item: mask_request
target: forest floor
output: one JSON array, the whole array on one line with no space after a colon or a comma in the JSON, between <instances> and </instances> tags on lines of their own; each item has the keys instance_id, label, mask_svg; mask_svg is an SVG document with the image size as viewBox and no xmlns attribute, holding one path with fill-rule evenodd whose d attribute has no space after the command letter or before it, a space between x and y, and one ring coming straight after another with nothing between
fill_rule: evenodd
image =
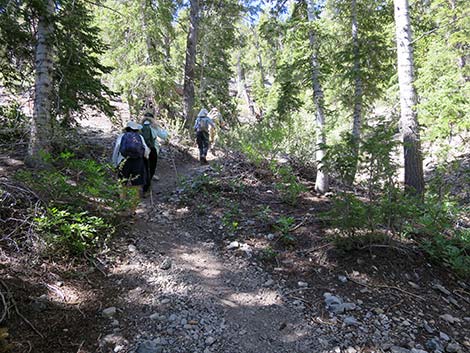
<instances>
[{"instance_id":1,"label":"forest floor","mask_svg":"<svg viewBox=\"0 0 470 353\"><path fill-rule=\"evenodd\" d=\"M237 154L219 151L212 155L208 166L201 166L196 159L196 149L167 145L162 151L152 196L143 200L133 221L125 224L104 253L99 254L92 266L82 262L56 262L40 258L34 260L15 251L3 252L0 264L1 292L15 298L5 322L13 348L12 352L57 353L125 352L140 353L172 352L231 353L272 352L349 352L470 352L470 285L462 281L444 267L432 263L412 244L396 239L387 244L364 245L356 250L342 253L332 244L331 231L318 214L329 208L329 199L307 190L295 206L284 203L275 188L273 176L266 170L254 167ZM0 178L9 178L11 173L23 166L20 155L7 155L0 159ZM312 190L312 181L302 178L308 190ZM286 217L292 217L293 223L283 226Z\"/></svg>"}]
</instances>

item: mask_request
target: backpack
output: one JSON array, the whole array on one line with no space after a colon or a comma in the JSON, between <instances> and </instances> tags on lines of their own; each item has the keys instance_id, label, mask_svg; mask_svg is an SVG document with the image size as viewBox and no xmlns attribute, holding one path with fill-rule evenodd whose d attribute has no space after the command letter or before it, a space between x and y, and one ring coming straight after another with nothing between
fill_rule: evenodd
<instances>
[{"instance_id":1,"label":"backpack","mask_svg":"<svg viewBox=\"0 0 470 353\"><path fill-rule=\"evenodd\" d=\"M201 131L208 132L209 130L209 118L205 117L198 118L199 120L198 125L198 129L196 130Z\"/></svg>"},{"instance_id":2,"label":"backpack","mask_svg":"<svg viewBox=\"0 0 470 353\"><path fill-rule=\"evenodd\" d=\"M139 133L135 132L125 132L122 138L119 151L124 157L133 159L140 158L144 157L145 148L142 141Z\"/></svg>"},{"instance_id":3,"label":"backpack","mask_svg":"<svg viewBox=\"0 0 470 353\"><path fill-rule=\"evenodd\" d=\"M153 137L150 125L148 125L144 124L142 130L141 128L141 133L144 138L146 145L150 148L154 148L155 146L155 138Z\"/></svg>"}]
</instances>

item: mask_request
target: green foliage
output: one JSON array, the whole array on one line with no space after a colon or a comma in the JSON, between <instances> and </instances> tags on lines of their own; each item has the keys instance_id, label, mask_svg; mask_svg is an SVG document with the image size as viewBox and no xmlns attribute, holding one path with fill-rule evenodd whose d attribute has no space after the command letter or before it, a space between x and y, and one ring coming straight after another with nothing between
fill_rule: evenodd
<instances>
[{"instance_id":1,"label":"green foliage","mask_svg":"<svg viewBox=\"0 0 470 353\"><path fill-rule=\"evenodd\" d=\"M73 255L81 255L87 250L96 248L108 239L113 234L114 230L102 217L91 216L86 212L78 212L50 207L43 216L34 219L40 233L44 236L46 243L51 246L50 251L69 253Z\"/></svg>"},{"instance_id":2,"label":"green foliage","mask_svg":"<svg viewBox=\"0 0 470 353\"><path fill-rule=\"evenodd\" d=\"M278 240L283 244L287 246L295 245L296 239L291 233L291 230L295 220L293 217L282 216L277 219L275 225L274 223L274 227L279 233L280 231L281 235Z\"/></svg>"},{"instance_id":3,"label":"green foliage","mask_svg":"<svg viewBox=\"0 0 470 353\"><path fill-rule=\"evenodd\" d=\"M225 211L222 217L221 222L225 229L229 231L229 233L234 234L239 228L239 223L242 217L240 209L238 204L231 204L229 209Z\"/></svg>"},{"instance_id":4,"label":"green foliage","mask_svg":"<svg viewBox=\"0 0 470 353\"><path fill-rule=\"evenodd\" d=\"M110 166L100 164L93 160L74 158L74 153L65 152L57 157L46 154L44 159L51 163L51 167L46 170L33 171L27 170L18 171L15 176L19 181L25 182L31 189L35 190L47 200L68 204L75 212L90 211L102 214L107 220L116 220L121 212L133 208L136 200L120 200L119 195L122 188Z\"/></svg>"},{"instance_id":5,"label":"green foliage","mask_svg":"<svg viewBox=\"0 0 470 353\"><path fill-rule=\"evenodd\" d=\"M15 102L7 105L0 105L0 123L2 127L0 131L2 138L3 142L10 142L16 141L24 137L24 135L28 132L27 127L28 129L29 120L27 116L21 111L21 107L19 103Z\"/></svg>"},{"instance_id":6,"label":"green foliage","mask_svg":"<svg viewBox=\"0 0 470 353\"><path fill-rule=\"evenodd\" d=\"M91 106L110 116L114 110L109 102L109 97L112 93L101 80L102 75L109 72L110 68L100 63L98 56L103 53L106 48L100 38L98 29L93 23L94 17L88 2L81 0L61 0L55 8L54 16L50 19L53 27L53 38L48 39L55 53L52 65L53 104L51 114L65 125L74 124L74 114L83 114L86 108ZM7 44L0 51L0 68L1 66L0 82L14 91L24 92L33 86L35 62L36 34L38 18L45 14L47 1L1 1L0 6L0 42Z\"/></svg>"},{"instance_id":7,"label":"green foliage","mask_svg":"<svg viewBox=\"0 0 470 353\"><path fill-rule=\"evenodd\" d=\"M264 248L261 253L261 259L267 262L273 262L279 256L278 252L271 247L269 246L268 246Z\"/></svg>"},{"instance_id":8,"label":"green foliage","mask_svg":"<svg viewBox=\"0 0 470 353\"><path fill-rule=\"evenodd\" d=\"M468 277L470 276L470 232L467 228L466 230L458 230L451 235L437 234L434 237L426 239L422 242L423 249L430 255L432 259L438 262L444 261L444 263L462 275Z\"/></svg>"},{"instance_id":9,"label":"green foliage","mask_svg":"<svg viewBox=\"0 0 470 353\"><path fill-rule=\"evenodd\" d=\"M45 153L43 158L51 164L47 170L23 170L16 173L15 178L24 183L38 194L46 203L46 208L42 216L35 219L35 225L45 241L55 251L72 255L79 255L88 250L94 250L103 244L115 231L115 226L120 222L122 213L134 208L139 199L134 196L122 199L118 196L126 190L117 180L110 166L100 164L93 160L75 158L74 154L70 152L65 152L56 157Z\"/></svg>"},{"instance_id":10,"label":"green foliage","mask_svg":"<svg viewBox=\"0 0 470 353\"><path fill-rule=\"evenodd\" d=\"M295 205L301 193L302 193L308 190L304 185L299 182L297 177L290 166L283 166L277 167L275 169L276 176L280 179L280 182L276 183L276 188L280 193L282 200L287 203L291 205Z\"/></svg>"}]
</instances>

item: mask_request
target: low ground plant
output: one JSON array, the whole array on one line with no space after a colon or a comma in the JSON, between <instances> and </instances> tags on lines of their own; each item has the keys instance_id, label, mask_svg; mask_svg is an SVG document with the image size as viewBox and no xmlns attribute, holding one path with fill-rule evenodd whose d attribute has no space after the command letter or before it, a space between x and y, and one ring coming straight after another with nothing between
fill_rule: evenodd
<instances>
[{"instance_id":1,"label":"low ground plant","mask_svg":"<svg viewBox=\"0 0 470 353\"><path fill-rule=\"evenodd\" d=\"M23 170L16 173L15 179L26 185L40 196L43 201L43 209L38 211L39 215L34 220L34 226L51 251L59 250L60 253L68 253L73 255L82 254L87 250L95 249L100 245L104 244L114 232L116 225L122 221L121 213L133 208L138 201L136 197L119 198L123 187L116 178L111 166L102 164L90 159L79 159L69 152L64 152L58 156L46 155L49 166L47 170Z\"/></svg>"}]
</instances>

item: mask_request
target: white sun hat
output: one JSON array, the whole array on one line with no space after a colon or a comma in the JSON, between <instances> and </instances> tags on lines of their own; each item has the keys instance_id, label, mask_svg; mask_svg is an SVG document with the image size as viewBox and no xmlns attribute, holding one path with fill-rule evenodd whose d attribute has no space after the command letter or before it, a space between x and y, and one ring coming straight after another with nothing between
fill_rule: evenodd
<instances>
[{"instance_id":1,"label":"white sun hat","mask_svg":"<svg viewBox=\"0 0 470 353\"><path fill-rule=\"evenodd\" d=\"M198 114L198 117L203 117L207 116L208 112L207 110L203 108L203 110L202 108Z\"/></svg>"},{"instance_id":2,"label":"white sun hat","mask_svg":"<svg viewBox=\"0 0 470 353\"><path fill-rule=\"evenodd\" d=\"M133 130L138 130L142 129L142 125L139 124L133 121L130 121L128 122L126 127L127 127Z\"/></svg>"}]
</instances>

